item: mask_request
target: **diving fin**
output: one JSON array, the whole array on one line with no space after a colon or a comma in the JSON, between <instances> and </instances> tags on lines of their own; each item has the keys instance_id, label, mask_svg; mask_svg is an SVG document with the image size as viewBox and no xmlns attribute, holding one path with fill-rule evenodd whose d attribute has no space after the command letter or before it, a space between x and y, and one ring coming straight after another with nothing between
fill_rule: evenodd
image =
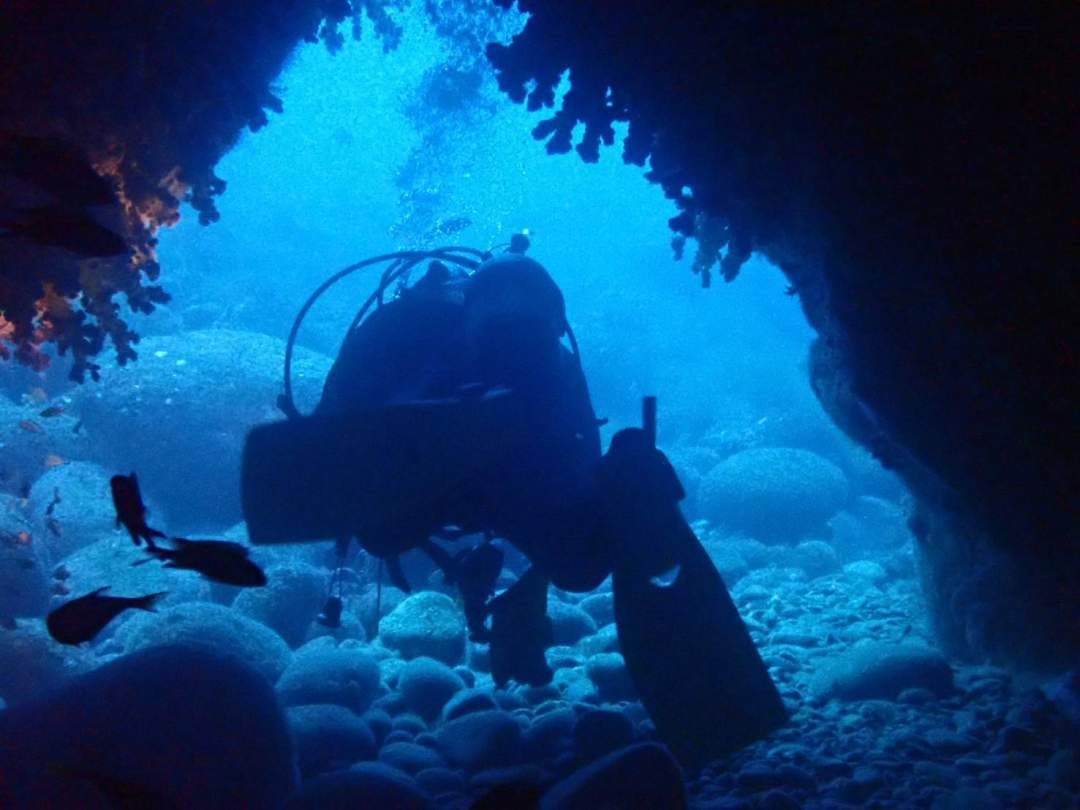
<instances>
[{"instance_id":1,"label":"diving fin","mask_svg":"<svg viewBox=\"0 0 1080 810\"><path fill-rule=\"evenodd\" d=\"M535 568L529 568L513 585L489 603L492 619L490 651L491 672L497 687L502 688L511 679L533 686L544 686L552 681L553 673L546 661L545 650L554 643L551 619L547 615L547 595L549 583Z\"/></svg>"},{"instance_id":2,"label":"diving fin","mask_svg":"<svg viewBox=\"0 0 1080 810\"><path fill-rule=\"evenodd\" d=\"M716 567L678 509L683 490L667 458L655 448L655 402L651 414L646 406L645 428L619 431L599 466L597 475L608 534L617 551L613 575L614 607L620 648L629 674L661 738L685 768L694 769L761 738L787 721L787 710ZM655 578L673 568L676 573L669 585L658 584Z\"/></svg>"},{"instance_id":3,"label":"diving fin","mask_svg":"<svg viewBox=\"0 0 1080 810\"><path fill-rule=\"evenodd\" d=\"M399 555L392 555L384 558L386 569L392 585L407 594L411 594L411 587L402 569Z\"/></svg>"}]
</instances>

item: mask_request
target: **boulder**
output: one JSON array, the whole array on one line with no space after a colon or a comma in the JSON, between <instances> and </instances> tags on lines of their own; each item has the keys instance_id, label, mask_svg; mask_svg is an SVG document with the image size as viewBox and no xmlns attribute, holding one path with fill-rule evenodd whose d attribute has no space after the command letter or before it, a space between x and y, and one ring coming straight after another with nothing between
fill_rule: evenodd
<instances>
[{"instance_id":1,"label":"boulder","mask_svg":"<svg viewBox=\"0 0 1080 810\"><path fill-rule=\"evenodd\" d=\"M23 518L15 497L0 494L0 618L6 619L44 616L48 609L51 595L50 590L54 582L51 575L50 555L44 543L31 530L31 525Z\"/></svg>"},{"instance_id":2,"label":"boulder","mask_svg":"<svg viewBox=\"0 0 1080 810\"><path fill-rule=\"evenodd\" d=\"M848 482L839 467L810 451L792 448L774 447L751 449L736 453L717 465L708 475L702 485L701 502L703 517L727 529L745 532L758 539L773 542L798 539L810 533L820 532L828 519L845 506L849 496Z\"/></svg>"},{"instance_id":3,"label":"boulder","mask_svg":"<svg viewBox=\"0 0 1080 810\"><path fill-rule=\"evenodd\" d=\"M445 762L437 752L426 746L407 742L399 742L386 745L379 752L378 757L379 761L405 772L414 775L425 769L445 767Z\"/></svg>"},{"instance_id":4,"label":"boulder","mask_svg":"<svg viewBox=\"0 0 1080 810\"><path fill-rule=\"evenodd\" d=\"M20 621L14 630L0 629L0 694L9 706L14 706L62 685L75 676L88 672L99 663L90 651L83 648L61 645L51 638L42 622L34 620Z\"/></svg>"},{"instance_id":5,"label":"boulder","mask_svg":"<svg viewBox=\"0 0 1080 810\"><path fill-rule=\"evenodd\" d=\"M358 761L374 757L377 749L374 734L362 720L352 712L340 705L326 705L292 706L286 710L290 729L296 744L298 765L304 777L349 765Z\"/></svg>"},{"instance_id":6,"label":"boulder","mask_svg":"<svg viewBox=\"0 0 1080 810\"><path fill-rule=\"evenodd\" d=\"M636 699L637 695L621 653L600 653L590 657L586 662L586 673L595 686L602 701L611 702Z\"/></svg>"},{"instance_id":7,"label":"boulder","mask_svg":"<svg viewBox=\"0 0 1080 810\"><path fill-rule=\"evenodd\" d=\"M306 782L301 790L285 804L284 810L407 810L430 810L433 806L427 795L411 777L400 771L380 763L362 763L347 770L321 776Z\"/></svg>"},{"instance_id":8,"label":"boulder","mask_svg":"<svg viewBox=\"0 0 1080 810\"><path fill-rule=\"evenodd\" d=\"M635 731L632 721L621 711L605 709L597 709L585 712L578 717L572 731L572 740L575 754L580 761L588 762L629 745L634 741Z\"/></svg>"},{"instance_id":9,"label":"boulder","mask_svg":"<svg viewBox=\"0 0 1080 810\"><path fill-rule=\"evenodd\" d=\"M165 591L166 595L158 604L158 610L186 603L210 601L210 583L196 572L163 567L161 562L148 557L143 547L136 547L126 534L113 534L80 548L59 562L68 575L62 582L71 594L54 597L52 608L76 596L81 596L102 587L109 586L108 594L116 596L136 596ZM128 611L115 619L98 637L99 642L108 638L130 619L138 616L138 611Z\"/></svg>"},{"instance_id":10,"label":"boulder","mask_svg":"<svg viewBox=\"0 0 1080 810\"><path fill-rule=\"evenodd\" d=\"M491 693L490 689L475 687L459 691L453 695L445 705L442 712L442 720L446 722L473 712L492 710L497 708L496 702Z\"/></svg>"},{"instance_id":11,"label":"boulder","mask_svg":"<svg viewBox=\"0 0 1080 810\"><path fill-rule=\"evenodd\" d=\"M116 514L109 483L112 474L99 465L88 462L73 462L48 468L30 490L29 507L34 536L46 546L53 561L58 561L85 546L110 537L123 538L129 545L133 545L126 531L116 525ZM152 503L148 509L148 521L154 526L155 514Z\"/></svg>"},{"instance_id":12,"label":"boulder","mask_svg":"<svg viewBox=\"0 0 1080 810\"><path fill-rule=\"evenodd\" d=\"M567 707L552 710L535 719L524 732L523 748L524 756L530 760L542 760L556 756L569 747L577 716L573 709Z\"/></svg>"},{"instance_id":13,"label":"boulder","mask_svg":"<svg viewBox=\"0 0 1080 810\"><path fill-rule=\"evenodd\" d=\"M460 676L443 663L427 657L419 657L411 660L404 666L399 674L397 688L402 694L409 709L429 721L434 720L454 694L466 688Z\"/></svg>"},{"instance_id":14,"label":"boulder","mask_svg":"<svg viewBox=\"0 0 1080 810\"><path fill-rule=\"evenodd\" d=\"M330 639L319 639L305 645L296 651L277 683L277 691L283 703L288 706L311 704L333 704L343 706L359 714L368 709L378 693L380 678L378 665L364 646L356 642L347 642L337 645Z\"/></svg>"},{"instance_id":15,"label":"boulder","mask_svg":"<svg viewBox=\"0 0 1080 810\"><path fill-rule=\"evenodd\" d=\"M548 790L540 801L539 810L611 810L633 807L679 810L688 806L680 767L665 747L652 743L643 743L615 751L575 772Z\"/></svg>"},{"instance_id":16,"label":"boulder","mask_svg":"<svg viewBox=\"0 0 1080 810\"><path fill-rule=\"evenodd\" d=\"M863 700L877 698L895 700L903 690L917 688L927 689L940 698L952 693L954 689L952 668L940 653L922 645L868 642L856 646L837 658L819 663L810 683L811 692L817 697L823 699L834 697L846 700Z\"/></svg>"},{"instance_id":17,"label":"boulder","mask_svg":"<svg viewBox=\"0 0 1080 810\"><path fill-rule=\"evenodd\" d=\"M222 654L232 654L259 672L272 683L276 682L289 663L292 653L278 634L261 624L238 614L222 606L210 603L188 603L169 608L157 614L143 613L136 615L117 631L115 642L128 653L150 647L178 644L211 648Z\"/></svg>"},{"instance_id":18,"label":"boulder","mask_svg":"<svg viewBox=\"0 0 1080 810\"><path fill-rule=\"evenodd\" d=\"M515 718L505 711L492 710L467 714L445 724L436 733L439 750L451 765L473 772L489 768L513 764L517 759L521 746L522 734L521 727Z\"/></svg>"},{"instance_id":19,"label":"boulder","mask_svg":"<svg viewBox=\"0 0 1080 810\"><path fill-rule=\"evenodd\" d=\"M437 592L425 591L410 596L404 600L388 615L382 619L379 629L379 636L385 645L400 652L402 657L408 659L424 656L430 657L452 666L464 658L466 631L465 622L461 611L449 596Z\"/></svg>"},{"instance_id":20,"label":"boulder","mask_svg":"<svg viewBox=\"0 0 1080 810\"><path fill-rule=\"evenodd\" d=\"M786 549L781 558L780 565L801 569L806 575L810 579L832 573L840 568L840 560L837 553L830 544L820 540L809 540L798 544L795 548Z\"/></svg>"},{"instance_id":21,"label":"boulder","mask_svg":"<svg viewBox=\"0 0 1080 810\"><path fill-rule=\"evenodd\" d=\"M597 623L591 616L580 607L562 602L556 599L551 599L548 604L548 614L552 621L553 639L555 645L572 645L584 637L594 634L597 630Z\"/></svg>"},{"instance_id":22,"label":"boulder","mask_svg":"<svg viewBox=\"0 0 1080 810\"><path fill-rule=\"evenodd\" d=\"M179 527L209 528L231 525L240 518L240 462L244 439L251 426L282 418L275 401L280 391L284 342L268 335L239 331L210 329L143 338L138 347L139 361L122 366L103 364L100 384L80 386L74 394L75 408L80 414L95 457L111 469L138 470L144 494L162 505L167 523ZM299 347L293 359L293 383L299 408L307 411L317 402L331 359Z\"/></svg>"},{"instance_id":23,"label":"boulder","mask_svg":"<svg viewBox=\"0 0 1080 810\"><path fill-rule=\"evenodd\" d=\"M578 606L592 617L598 628L614 622L614 594L608 591L591 594L581 601Z\"/></svg>"},{"instance_id":24,"label":"boulder","mask_svg":"<svg viewBox=\"0 0 1080 810\"><path fill-rule=\"evenodd\" d=\"M325 602L330 572L304 563L277 564L266 571L267 583L264 587L244 589L233 601L232 606L238 613L260 622L274 630L293 648L299 647L306 639L310 626Z\"/></svg>"},{"instance_id":25,"label":"boulder","mask_svg":"<svg viewBox=\"0 0 1080 810\"><path fill-rule=\"evenodd\" d=\"M0 738L19 742L0 749L0 784L0 806L11 808L120 806L93 803L92 794L114 795L119 785L127 794L125 806L221 809L280 807L296 785L293 751L285 719L267 680L234 657L186 647L161 647L125 656L75 680L43 700L24 707L12 707L0 714ZM66 782L79 790L80 799L55 805L34 794L35 787Z\"/></svg>"},{"instance_id":26,"label":"boulder","mask_svg":"<svg viewBox=\"0 0 1080 810\"><path fill-rule=\"evenodd\" d=\"M73 460L86 458L89 450L86 432L75 433L74 428L79 420L73 407L61 398L51 404L65 407L65 413L51 418L41 416L41 412L50 406L49 402L30 402L18 405L0 394L0 491L20 497L26 497L32 486L39 478L53 467Z\"/></svg>"}]
</instances>

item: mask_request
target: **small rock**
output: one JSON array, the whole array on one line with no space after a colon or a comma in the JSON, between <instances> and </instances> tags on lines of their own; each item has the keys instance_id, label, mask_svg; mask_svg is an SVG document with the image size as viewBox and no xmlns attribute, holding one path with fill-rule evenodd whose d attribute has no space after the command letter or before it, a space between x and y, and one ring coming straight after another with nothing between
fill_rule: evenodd
<instances>
[{"instance_id":1,"label":"small rock","mask_svg":"<svg viewBox=\"0 0 1080 810\"><path fill-rule=\"evenodd\" d=\"M346 708L336 705L310 705L287 708L287 717L296 744L298 765L302 773L307 776L345 766L360 760L369 759L376 754L376 741L373 733L362 720Z\"/></svg>"},{"instance_id":2,"label":"small rock","mask_svg":"<svg viewBox=\"0 0 1080 810\"><path fill-rule=\"evenodd\" d=\"M609 591L600 593L591 594L579 603L579 607L592 617L597 627L601 627L615 622L614 609L614 595Z\"/></svg>"},{"instance_id":3,"label":"small rock","mask_svg":"<svg viewBox=\"0 0 1080 810\"><path fill-rule=\"evenodd\" d=\"M846 700L874 699L894 699L904 689L918 687L927 689L941 698L953 692L952 669L939 652L919 645L871 642L856 647L837 658L818 665L818 670L811 679L811 691L821 698L836 697Z\"/></svg>"},{"instance_id":4,"label":"small rock","mask_svg":"<svg viewBox=\"0 0 1080 810\"><path fill-rule=\"evenodd\" d=\"M379 761L411 774L416 774L424 769L445 767L445 763L439 754L425 746L414 743L401 742L385 745L379 752L378 757Z\"/></svg>"},{"instance_id":5,"label":"small rock","mask_svg":"<svg viewBox=\"0 0 1080 810\"><path fill-rule=\"evenodd\" d=\"M577 643L580 639L593 634L597 631L597 623L589 614L579 607L554 600L549 600L548 613L552 621L553 639L555 644L567 646Z\"/></svg>"},{"instance_id":6,"label":"small rock","mask_svg":"<svg viewBox=\"0 0 1080 810\"><path fill-rule=\"evenodd\" d=\"M409 709L429 721L434 720L453 695L465 688L465 684L457 674L442 662L422 655L409 661L403 668L398 679L397 688L402 694Z\"/></svg>"},{"instance_id":7,"label":"small rock","mask_svg":"<svg viewBox=\"0 0 1080 810\"><path fill-rule=\"evenodd\" d=\"M347 707L360 715L371 705L379 686L379 668L366 649L355 642L348 642L336 647L330 639L312 641L297 651L276 686L283 703L288 706L315 704L335 704Z\"/></svg>"},{"instance_id":8,"label":"small rock","mask_svg":"<svg viewBox=\"0 0 1080 810\"><path fill-rule=\"evenodd\" d=\"M842 568L845 575L851 578L864 580L874 584L879 584L883 582L888 578L888 574L880 564L869 560L862 560L847 564Z\"/></svg>"},{"instance_id":9,"label":"small rock","mask_svg":"<svg viewBox=\"0 0 1080 810\"><path fill-rule=\"evenodd\" d=\"M232 606L238 613L260 622L274 630L294 649L305 642L309 628L321 609L325 599L328 579L327 572L306 564L295 563L287 565L276 565L266 571L268 583L265 587L244 589L233 601Z\"/></svg>"},{"instance_id":10,"label":"small rock","mask_svg":"<svg viewBox=\"0 0 1080 810\"><path fill-rule=\"evenodd\" d=\"M517 760L522 738L521 727L511 715L503 711L495 710L468 714L447 723L436 732L440 751L450 764L471 771L478 771L487 768L513 764Z\"/></svg>"},{"instance_id":11,"label":"small rock","mask_svg":"<svg viewBox=\"0 0 1080 810\"><path fill-rule=\"evenodd\" d=\"M498 709L495 699L492 696L490 690L482 688L473 688L459 691L449 699L443 708L442 717L443 722L447 722L470 713Z\"/></svg>"}]
</instances>

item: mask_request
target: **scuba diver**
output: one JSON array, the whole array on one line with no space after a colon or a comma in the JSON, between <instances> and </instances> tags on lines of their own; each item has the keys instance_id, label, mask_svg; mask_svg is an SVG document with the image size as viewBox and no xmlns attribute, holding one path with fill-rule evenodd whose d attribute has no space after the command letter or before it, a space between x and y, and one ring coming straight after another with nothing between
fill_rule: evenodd
<instances>
[{"instance_id":1,"label":"scuba diver","mask_svg":"<svg viewBox=\"0 0 1080 810\"><path fill-rule=\"evenodd\" d=\"M526 255L528 239L517 234L506 252L496 255L453 249L392 254L390 267L346 336L313 415L301 417L292 403L288 367L298 324L316 296L359 263L337 274L308 301L295 323L286 358L286 394L280 402L289 420L253 429L244 448L243 503L250 539L257 544L336 538L341 559L351 537L387 565L393 583L409 590L397 556L415 548L427 553L461 591L471 639L490 643L492 676L499 687L511 680L542 686L553 678L544 656L553 639L546 607L549 584L569 592L588 592L612 575L618 633L628 670L661 736L686 765L734 749L769 732L787 718L783 704L715 568L681 514L682 486L666 457L655 446L655 399L647 400L643 427L621 430L603 454L599 429L561 291L542 265ZM491 596L504 559L491 538L506 540L526 557L530 565L505 592ZM432 540L484 535L482 543L454 554ZM408 286L409 271L430 259L424 276ZM675 578L665 587L655 579L673 570ZM397 295L384 301L387 288L397 280Z\"/></svg>"}]
</instances>

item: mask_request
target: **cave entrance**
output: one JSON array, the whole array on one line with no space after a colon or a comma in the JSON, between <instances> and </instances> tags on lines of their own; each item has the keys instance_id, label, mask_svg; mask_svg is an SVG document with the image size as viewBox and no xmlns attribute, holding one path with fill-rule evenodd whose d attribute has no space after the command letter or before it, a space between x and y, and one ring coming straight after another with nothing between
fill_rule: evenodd
<instances>
[{"instance_id":1,"label":"cave entrance","mask_svg":"<svg viewBox=\"0 0 1080 810\"><path fill-rule=\"evenodd\" d=\"M391 51L375 36L348 42L334 55L321 44L301 46L278 82L286 110L261 131L247 134L216 168L230 186L219 202L222 221L204 229L190 215L161 236L160 257L184 328L246 330L284 339L305 296L334 270L368 256L404 248L463 243L486 249L528 228L534 256L548 268L564 291L598 412L611 420L607 432L637 421L641 396L656 393L660 402L660 440L687 487L686 509L729 582L745 594L751 581L775 596L742 605L763 639L783 629L776 596L795 583L810 593L822 575L839 575L846 564L865 563L853 575L876 585L903 578L912 606L918 601L899 484L833 426L810 391L805 358L814 335L780 271L759 256L751 260L735 283L703 291L686 263L674 261L666 222L676 209L638 168L622 163L618 146L603 150L598 164L585 164L574 154L550 156L528 134L545 113L530 113L503 97L474 42L491 32L464 31L456 41L437 32L421 7L401 13L402 41ZM299 344L333 357L347 324L375 280L361 276L332 289L305 322ZM805 621L788 635L828 635L826 618L815 631ZM900 634L907 622L900 612L884 623ZM517 23L487 21L508 36Z\"/></svg>"}]
</instances>

